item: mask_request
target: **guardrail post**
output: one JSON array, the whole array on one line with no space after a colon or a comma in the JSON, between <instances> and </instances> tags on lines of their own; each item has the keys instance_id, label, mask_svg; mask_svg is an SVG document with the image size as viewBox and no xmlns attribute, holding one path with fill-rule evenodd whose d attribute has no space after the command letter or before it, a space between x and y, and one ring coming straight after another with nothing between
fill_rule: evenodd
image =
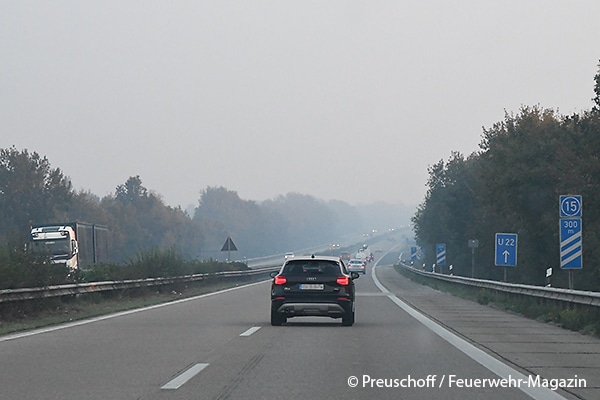
<instances>
[{"instance_id":1,"label":"guardrail post","mask_svg":"<svg viewBox=\"0 0 600 400\"><path fill-rule=\"evenodd\" d=\"M473 246L471 249L471 278L474 278L475 270L475 249Z\"/></svg>"}]
</instances>

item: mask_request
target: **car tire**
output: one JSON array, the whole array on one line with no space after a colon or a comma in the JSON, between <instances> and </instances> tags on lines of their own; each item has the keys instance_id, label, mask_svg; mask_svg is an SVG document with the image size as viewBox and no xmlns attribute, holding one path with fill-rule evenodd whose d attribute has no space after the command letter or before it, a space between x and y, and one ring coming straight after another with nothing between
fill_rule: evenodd
<instances>
[{"instance_id":1,"label":"car tire","mask_svg":"<svg viewBox=\"0 0 600 400\"><path fill-rule=\"evenodd\" d=\"M280 326L287 321L287 318L286 317L279 314L277 312L271 311L271 325L274 326Z\"/></svg>"},{"instance_id":2,"label":"car tire","mask_svg":"<svg viewBox=\"0 0 600 400\"><path fill-rule=\"evenodd\" d=\"M355 320L355 312L353 311L349 312L348 312L342 316L342 325L345 326L352 326Z\"/></svg>"}]
</instances>

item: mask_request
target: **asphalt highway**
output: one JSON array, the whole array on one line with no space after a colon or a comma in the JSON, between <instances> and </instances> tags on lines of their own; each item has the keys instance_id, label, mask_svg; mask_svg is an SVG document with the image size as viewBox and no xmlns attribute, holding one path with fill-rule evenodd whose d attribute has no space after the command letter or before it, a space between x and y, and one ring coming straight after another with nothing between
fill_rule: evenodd
<instances>
[{"instance_id":1,"label":"asphalt highway","mask_svg":"<svg viewBox=\"0 0 600 400\"><path fill-rule=\"evenodd\" d=\"M543 324L465 301L461 301L409 281L390 266L371 267L368 274L357 279L356 323L351 327L343 327L340 320L321 318L298 318L281 327L271 327L269 321L269 281L261 282L163 305L35 331L0 337L0 399L124 399L160 400L165 399L436 399L525 399L598 398L600 341L572 333L561 335ZM531 343L509 339L503 327L568 343L569 354L543 361L545 341L536 339ZM563 389L575 375L586 382L586 388ZM582 365L591 364L587 369L571 368L566 361L570 353ZM571 334L579 337L579 347L575 347ZM591 355L577 354L583 348Z\"/></svg>"}]
</instances>

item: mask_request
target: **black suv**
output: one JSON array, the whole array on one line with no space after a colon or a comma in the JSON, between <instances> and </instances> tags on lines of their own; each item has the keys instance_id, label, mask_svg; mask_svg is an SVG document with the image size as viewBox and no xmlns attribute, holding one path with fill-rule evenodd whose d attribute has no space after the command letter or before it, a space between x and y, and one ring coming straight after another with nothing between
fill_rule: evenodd
<instances>
[{"instance_id":1,"label":"black suv","mask_svg":"<svg viewBox=\"0 0 600 400\"><path fill-rule=\"evenodd\" d=\"M271 325L278 326L287 321L287 318L302 316L322 316L334 318L342 318L342 325L347 326L353 325L355 317L354 301L355 295L354 279L359 277L358 273L349 273L343 262L338 257L313 256L307 257L296 257L287 259L280 270L271 274L273 278L271 293Z\"/></svg>"}]
</instances>

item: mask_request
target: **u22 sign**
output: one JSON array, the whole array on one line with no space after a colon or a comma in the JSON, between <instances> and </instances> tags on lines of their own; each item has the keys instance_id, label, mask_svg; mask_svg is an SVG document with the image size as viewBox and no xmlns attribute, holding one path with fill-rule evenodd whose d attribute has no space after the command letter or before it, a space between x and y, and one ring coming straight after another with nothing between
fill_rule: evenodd
<instances>
[{"instance_id":1,"label":"u22 sign","mask_svg":"<svg viewBox=\"0 0 600 400\"><path fill-rule=\"evenodd\" d=\"M517 264L517 242L518 238L516 233L496 233L495 238L495 265L504 267L509 266L515 267Z\"/></svg>"}]
</instances>

